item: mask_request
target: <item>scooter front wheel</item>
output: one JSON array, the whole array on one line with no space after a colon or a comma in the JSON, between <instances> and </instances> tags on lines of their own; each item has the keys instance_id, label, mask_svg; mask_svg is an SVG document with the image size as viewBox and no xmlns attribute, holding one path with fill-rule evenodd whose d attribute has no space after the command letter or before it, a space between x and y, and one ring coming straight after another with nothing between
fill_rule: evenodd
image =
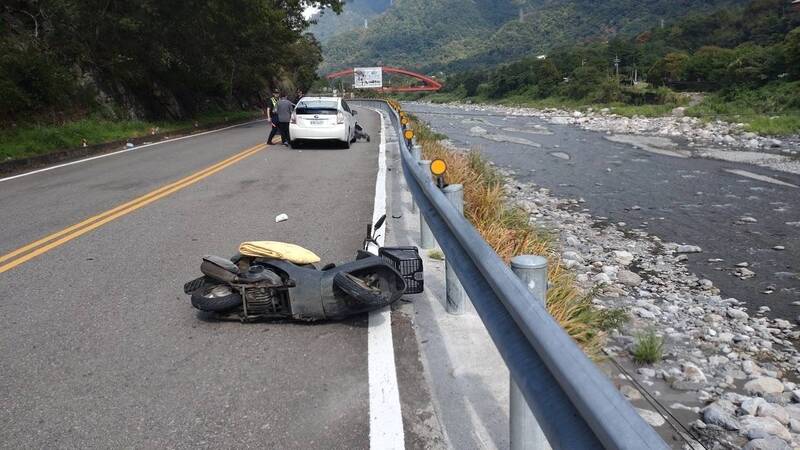
<instances>
[{"instance_id":1,"label":"scooter front wheel","mask_svg":"<svg viewBox=\"0 0 800 450\"><path fill-rule=\"evenodd\" d=\"M208 284L193 292L191 296L191 302L194 307L200 310L210 312L224 312L242 305L242 299L241 295L229 286L224 284Z\"/></svg>"},{"instance_id":2,"label":"scooter front wheel","mask_svg":"<svg viewBox=\"0 0 800 450\"><path fill-rule=\"evenodd\" d=\"M334 278L334 285L343 291L348 295L362 304L371 306L380 307L389 304L386 297L380 288L375 287L371 287L363 280L349 273L345 273L341 272L336 274Z\"/></svg>"}]
</instances>

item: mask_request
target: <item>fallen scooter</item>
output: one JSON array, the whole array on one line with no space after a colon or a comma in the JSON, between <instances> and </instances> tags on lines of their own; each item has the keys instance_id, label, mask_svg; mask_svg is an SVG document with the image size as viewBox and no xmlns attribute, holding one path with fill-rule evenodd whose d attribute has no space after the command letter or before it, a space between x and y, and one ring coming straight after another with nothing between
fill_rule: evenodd
<instances>
[{"instance_id":1,"label":"fallen scooter","mask_svg":"<svg viewBox=\"0 0 800 450\"><path fill-rule=\"evenodd\" d=\"M369 231L362 250L358 252L356 260L339 265L329 265L320 270L312 264L296 264L286 259L238 254L230 259L214 256L205 256L201 265L203 276L184 284L184 292L191 296L191 303L197 309L215 314L217 318L247 322L262 320L289 319L305 321L335 320L385 307L399 300L407 290L409 284L413 285L409 293L419 292L422 287L422 264L415 247L381 248L379 257L367 251L375 242L373 230L378 230L386 219L384 215Z\"/></svg>"}]
</instances>

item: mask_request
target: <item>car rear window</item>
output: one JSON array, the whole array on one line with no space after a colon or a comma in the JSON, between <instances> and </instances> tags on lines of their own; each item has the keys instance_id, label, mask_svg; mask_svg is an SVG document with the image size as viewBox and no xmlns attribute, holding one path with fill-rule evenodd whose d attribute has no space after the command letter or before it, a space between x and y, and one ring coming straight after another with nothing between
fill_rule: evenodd
<instances>
[{"instance_id":1,"label":"car rear window","mask_svg":"<svg viewBox=\"0 0 800 450\"><path fill-rule=\"evenodd\" d=\"M300 101L296 108L296 113L300 115L310 114L317 115L335 115L338 111L338 103L335 101Z\"/></svg>"}]
</instances>

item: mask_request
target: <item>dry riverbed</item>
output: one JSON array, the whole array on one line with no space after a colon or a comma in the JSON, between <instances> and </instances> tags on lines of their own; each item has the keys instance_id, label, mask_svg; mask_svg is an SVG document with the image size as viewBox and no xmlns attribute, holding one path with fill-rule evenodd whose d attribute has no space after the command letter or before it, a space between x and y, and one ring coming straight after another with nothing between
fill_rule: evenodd
<instances>
[{"instance_id":1,"label":"dry riverbed","mask_svg":"<svg viewBox=\"0 0 800 450\"><path fill-rule=\"evenodd\" d=\"M800 444L800 388L797 383L800 358L796 345L800 336L796 326L787 320L766 318L763 311L749 312L738 299L722 297L712 282L692 274L683 264L688 254L703 251L698 247L666 242L643 231L631 231L585 212L580 199L559 199L534 184L510 181L507 187L512 201L529 212L532 221L559 233L564 263L575 272L577 281L584 290L597 292L593 300L597 307L623 309L630 319L611 335L606 351L632 369L633 377L673 414L684 421L708 448L798 448ZM652 329L665 341L663 361L647 366L634 366L631 361L631 352L638 335ZM620 375L616 381L625 395L638 406L643 416L656 428L667 426L665 419L642 401L642 394L634 389L626 376Z\"/></svg>"}]
</instances>

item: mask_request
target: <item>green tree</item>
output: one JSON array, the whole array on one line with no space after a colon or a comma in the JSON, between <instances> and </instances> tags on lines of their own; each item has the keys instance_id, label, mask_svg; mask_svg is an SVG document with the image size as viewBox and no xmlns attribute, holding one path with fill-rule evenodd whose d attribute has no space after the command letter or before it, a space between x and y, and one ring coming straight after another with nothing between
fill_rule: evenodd
<instances>
[{"instance_id":1,"label":"green tree","mask_svg":"<svg viewBox=\"0 0 800 450\"><path fill-rule=\"evenodd\" d=\"M693 81L704 82L717 87L723 86L728 79L729 75L729 68L734 62L736 58L736 54L733 50L712 46L707 46L701 48L692 55L687 65L687 79Z\"/></svg>"},{"instance_id":2,"label":"green tree","mask_svg":"<svg viewBox=\"0 0 800 450\"><path fill-rule=\"evenodd\" d=\"M261 93L280 82L292 84L310 83L314 69L321 60L321 51L315 40L302 32L309 24L303 17L304 7L314 5L341 11L341 0L304 1L300 0L137 0L8 0L0 11L3 26L0 30L0 74L5 75L1 90L13 94L0 99L0 113L35 116L49 109L80 111L92 106L94 95L85 95L86 89L92 88L112 98L118 112L149 118L182 117L202 110L257 102ZM55 95L53 86L59 86L65 95ZM15 55L15 48L35 56Z\"/></svg>"},{"instance_id":3,"label":"green tree","mask_svg":"<svg viewBox=\"0 0 800 450\"><path fill-rule=\"evenodd\" d=\"M597 86L605 77L603 73L596 67L590 65L586 65L577 68L573 71L568 83L565 84L564 93L569 97L573 99L580 100L586 98L595 90Z\"/></svg>"},{"instance_id":4,"label":"green tree","mask_svg":"<svg viewBox=\"0 0 800 450\"><path fill-rule=\"evenodd\" d=\"M792 79L800 79L800 27L797 27L786 35L783 44L787 70Z\"/></svg>"}]
</instances>

